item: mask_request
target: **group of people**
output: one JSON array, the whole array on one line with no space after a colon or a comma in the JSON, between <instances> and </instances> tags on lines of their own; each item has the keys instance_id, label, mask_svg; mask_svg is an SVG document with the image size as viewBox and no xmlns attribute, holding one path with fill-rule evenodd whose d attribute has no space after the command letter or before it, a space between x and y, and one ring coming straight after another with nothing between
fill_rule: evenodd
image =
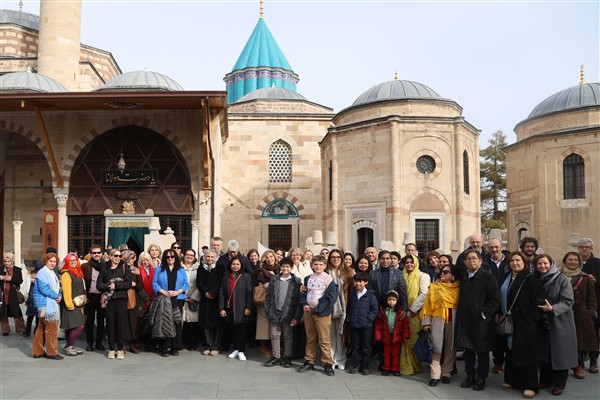
<instances>
[{"instance_id":1,"label":"group of people","mask_svg":"<svg viewBox=\"0 0 600 400\"><path fill-rule=\"evenodd\" d=\"M296 248L268 250L261 255L253 248L243 255L236 240L230 240L224 250L222 238L214 237L199 259L193 249L183 251L177 242L164 252L155 244L138 256L124 246L105 254L101 246L93 245L84 264L71 252L61 262L54 252L47 253L30 292L39 320L32 351L34 358L62 359L57 347L57 328L65 329L64 355L76 356L84 352L74 344L85 329L87 351L104 350L103 337L108 339L107 358L124 359L126 346L131 353L139 353L138 344L165 357L178 355L181 349L195 350L200 343L204 356L215 356L233 344L229 358L244 361L247 345L260 344L265 367L291 367L293 358L305 357L297 372L314 371L318 344L324 373L330 376L346 368L350 374L369 374L373 352L382 375L408 375L420 373L423 365L412 349L420 335L428 334L433 344L429 386L449 383L456 370L456 351L463 351L466 378L459 386L483 391L490 369L490 351L493 357L491 373L504 373L504 388L521 390L525 398L531 398L547 386L555 396L563 393L570 368L577 379L585 379L584 362L589 358L589 373L597 373L600 259L594 257L592 239L580 239L577 250L566 253L560 266L549 254L537 254L538 244L536 238L523 238L517 251L507 252L499 239L490 239L485 246L480 234L469 237L470 246L454 262L451 256L432 251L422 261L414 244L406 245L403 258L399 252L368 248L357 260L351 253L325 248L318 254ZM8 331L8 317L14 317L17 331L25 329L15 295L21 273L9 254L4 254L2 334ZM512 328L502 332L496 327L509 314ZM353 363L346 362L350 353Z\"/></svg>"}]
</instances>

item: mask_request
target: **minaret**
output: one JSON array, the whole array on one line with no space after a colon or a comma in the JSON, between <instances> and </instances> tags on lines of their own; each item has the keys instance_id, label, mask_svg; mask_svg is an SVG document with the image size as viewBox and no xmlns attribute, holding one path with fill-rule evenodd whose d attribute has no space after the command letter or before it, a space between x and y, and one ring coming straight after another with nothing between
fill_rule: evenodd
<instances>
[{"instance_id":1,"label":"minaret","mask_svg":"<svg viewBox=\"0 0 600 400\"><path fill-rule=\"evenodd\" d=\"M55 79L71 91L79 91L78 84L80 54L81 14L82 0L63 1L59 0L40 0L40 15L38 49L38 61L37 72L41 74Z\"/></svg>"}]
</instances>

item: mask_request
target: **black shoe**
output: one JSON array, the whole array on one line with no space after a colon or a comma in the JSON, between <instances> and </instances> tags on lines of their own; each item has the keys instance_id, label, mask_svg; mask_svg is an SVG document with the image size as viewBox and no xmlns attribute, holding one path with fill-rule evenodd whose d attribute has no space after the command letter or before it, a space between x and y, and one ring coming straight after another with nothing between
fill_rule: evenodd
<instances>
[{"instance_id":1,"label":"black shoe","mask_svg":"<svg viewBox=\"0 0 600 400\"><path fill-rule=\"evenodd\" d=\"M356 373L361 372L362 368L359 366L355 366L351 368L348 372L351 374L358 374Z\"/></svg>"},{"instance_id":2,"label":"black shoe","mask_svg":"<svg viewBox=\"0 0 600 400\"><path fill-rule=\"evenodd\" d=\"M56 355L50 356L46 356L47 359L59 360L63 360L63 357L61 355L57 354Z\"/></svg>"},{"instance_id":3,"label":"black shoe","mask_svg":"<svg viewBox=\"0 0 600 400\"><path fill-rule=\"evenodd\" d=\"M310 361L305 361L303 365L299 367L297 371L300 373L303 373L307 371L312 370L314 371L315 368L313 363L308 362Z\"/></svg>"},{"instance_id":4,"label":"black shoe","mask_svg":"<svg viewBox=\"0 0 600 400\"><path fill-rule=\"evenodd\" d=\"M400 371L393 371L393 375L397 377L400 377L401 375Z\"/></svg>"},{"instance_id":5,"label":"black shoe","mask_svg":"<svg viewBox=\"0 0 600 400\"><path fill-rule=\"evenodd\" d=\"M464 388L468 388L473 386L475 382L475 377L471 375L469 375L460 385L460 387Z\"/></svg>"},{"instance_id":6,"label":"black shoe","mask_svg":"<svg viewBox=\"0 0 600 400\"><path fill-rule=\"evenodd\" d=\"M2 336L9 336L9 333L2 333Z\"/></svg>"},{"instance_id":7,"label":"black shoe","mask_svg":"<svg viewBox=\"0 0 600 400\"><path fill-rule=\"evenodd\" d=\"M438 379L431 379L429 382L429 386L432 387L436 387L438 383Z\"/></svg>"},{"instance_id":8,"label":"black shoe","mask_svg":"<svg viewBox=\"0 0 600 400\"><path fill-rule=\"evenodd\" d=\"M380 372L383 371L383 365L381 362L378 366L379 367L377 368L379 372L380 370Z\"/></svg>"},{"instance_id":9,"label":"black shoe","mask_svg":"<svg viewBox=\"0 0 600 400\"><path fill-rule=\"evenodd\" d=\"M276 365L281 365L281 358L271 357L268 361L263 364L266 367L272 367Z\"/></svg>"},{"instance_id":10,"label":"black shoe","mask_svg":"<svg viewBox=\"0 0 600 400\"><path fill-rule=\"evenodd\" d=\"M476 382L473 385L472 390L476 391L480 391L484 390L485 386L485 381L486 380L477 378Z\"/></svg>"},{"instance_id":11,"label":"black shoe","mask_svg":"<svg viewBox=\"0 0 600 400\"><path fill-rule=\"evenodd\" d=\"M290 357L284 357L283 362L283 367L286 368L290 368L292 365L292 361Z\"/></svg>"},{"instance_id":12,"label":"black shoe","mask_svg":"<svg viewBox=\"0 0 600 400\"><path fill-rule=\"evenodd\" d=\"M332 376L335 374L333 369L333 365L328 363L327 363L325 364L324 365L324 373L328 376ZM364 371L363 369L363 373L364 375Z\"/></svg>"},{"instance_id":13,"label":"black shoe","mask_svg":"<svg viewBox=\"0 0 600 400\"><path fill-rule=\"evenodd\" d=\"M382 370L381 373L381 375L386 376L388 376L390 373L390 371L386 370Z\"/></svg>"},{"instance_id":14,"label":"black shoe","mask_svg":"<svg viewBox=\"0 0 600 400\"><path fill-rule=\"evenodd\" d=\"M94 349L93 345L91 344L89 344L87 345L85 350L88 351L93 351Z\"/></svg>"},{"instance_id":15,"label":"black shoe","mask_svg":"<svg viewBox=\"0 0 600 400\"><path fill-rule=\"evenodd\" d=\"M450 377L444 376L441 378L441 382L444 384L449 384L450 382Z\"/></svg>"},{"instance_id":16,"label":"black shoe","mask_svg":"<svg viewBox=\"0 0 600 400\"><path fill-rule=\"evenodd\" d=\"M169 352L165 350L160 350L160 353L159 351L160 356L165 357L169 357Z\"/></svg>"},{"instance_id":17,"label":"black shoe","mask_svg":"<svg viewBox=\"0 0 600 400\"><path fill-rule=\"evenodd\" d=\"M25 333L22 334L22 338L25 339L30 338L30 333L25 332Z\"/></svg>"},{"instance_id":18,"label":"black shoe","mask_svg":"<svg viewBox=\"0 0 600 400\"><path fill-rule=\"evenodd\" d=\"M46 357L46 354L44 353L42 354L37 354L33 355L33 358L36 359L42 358Z\"/></svg>"},{"instance_id":19,"label":"black shoe","mask_svg":"<svg viewBox=\"0 0 600 400\"><path fill-rule=\"evenodd\" d=\"M369 367L367 366L363 366L362 371L362 375L368 376L371 373Z\"/></svg>"},{"instance_id":20,"label":"black shoe","mask_svg":"<svg viewBox=\"0 0 600 400\"><path fill-rule=\"evenodd\" d=\"M177 356L179 355L179 351L177 350L172 350L168 353L172 356Z\"/></svg>"},{"instance_id":21,"label":"black shoe","mask_svg":"<svg viewBox=\"0 0 600 400\"><path fill-rule=\"evenodd\" d=\"M107 349L101 344L103 343L97 343L95 347L95 349L96 349L100 351L104 351Z\"/></svg>"}]
</instances>

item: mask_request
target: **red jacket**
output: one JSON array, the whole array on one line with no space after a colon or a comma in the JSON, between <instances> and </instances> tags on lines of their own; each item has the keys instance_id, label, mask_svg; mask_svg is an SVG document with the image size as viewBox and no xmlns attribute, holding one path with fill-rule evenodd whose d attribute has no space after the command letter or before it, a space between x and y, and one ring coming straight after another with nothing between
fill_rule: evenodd
<instances>
[{"instance_id":1,"label":"red jacket","mask_svg":"<svg viewBox=\"0 0 600 400\"><path fill-rule=\"evenodd\" d=\"M410 330L408 317L404 316L401 320L400 315L402 308L401 306L397 312L393 334L393 338L389 331L388 321L384 310L381 306L375 322L374 329L375 341L382 341L384 344L401 343L407 340L410 336Z\"/></svg>"}]
</instances>

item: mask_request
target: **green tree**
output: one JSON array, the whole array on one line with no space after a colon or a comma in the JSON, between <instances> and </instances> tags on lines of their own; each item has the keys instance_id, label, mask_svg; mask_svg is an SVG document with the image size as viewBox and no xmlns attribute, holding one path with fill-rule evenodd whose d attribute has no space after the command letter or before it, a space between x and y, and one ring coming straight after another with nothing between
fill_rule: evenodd
<instances>
[{"instance_id":1,"label":"green tree","mask_svg":"<svg viewBox=\"0 0 600 400\"><path fill-rule=\"evenodd\" d=\"M506 229L506 158L503 148L507 146L506 136L501 130L497 130L488 142L488 147L481 149L480 153L481 199L481 222L483 231L488 233L490 229Z\"/></svg>"}]
</instances>

